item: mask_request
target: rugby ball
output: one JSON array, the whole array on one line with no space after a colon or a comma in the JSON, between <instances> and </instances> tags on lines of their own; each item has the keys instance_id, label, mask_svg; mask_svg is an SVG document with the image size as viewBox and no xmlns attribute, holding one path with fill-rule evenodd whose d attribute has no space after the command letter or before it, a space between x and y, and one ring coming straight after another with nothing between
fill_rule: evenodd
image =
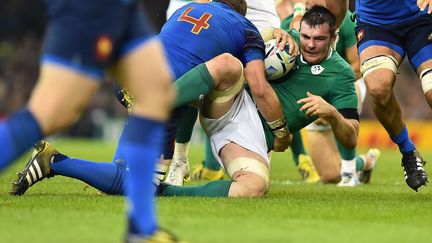
<instances>
[{"instance_id":1,"label":"rugby ball","mask_svg":"<svg viewBox=\"0 0 432 243\"><path fill-rule=\"evenodd\" d=\"M272 39L265 42L265 75L268 80L275 80L283 77L294 67L295 63L295 56L292 56L288 53L289 49L288 45L282 50L277 49L276 40Z\"/></svg>"}]
</instances>

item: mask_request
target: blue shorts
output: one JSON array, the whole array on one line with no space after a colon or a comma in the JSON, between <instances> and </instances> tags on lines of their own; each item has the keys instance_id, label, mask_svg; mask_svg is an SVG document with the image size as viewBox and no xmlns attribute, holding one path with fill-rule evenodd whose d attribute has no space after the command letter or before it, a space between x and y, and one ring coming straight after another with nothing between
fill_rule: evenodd
<instances>
[{"instance_id":1,"label":"blue shorts","mask_svg":"<svg viewBox=\"0 0 432 243\"><path fill-rule=\"evenodd\" d=\"M54 63L62 65L96 79L102 79L104 74L104 70L116 62L119 58L147 40L152 36L153 31L144 14L133 0L45 0L48 17L48 26L45 38L42 60L43 63Z\"/></svg>"},{"instance_id":2,"label":"blue shorts","mask_svg":"<svg viewBox=\"0 0 432 243\"><path fill-rule=\"evenodd\" d=\"M407 55L412 66L417 70L420 65L426 61L432 59L432 15L423 15L413 20L398 24L381 26L377 26L360 22L357 23L356 34L358 42L357 46L360 54L365 48L371 46L385 46L395 51L403 58Z\"/></svg>"}]
</instances>

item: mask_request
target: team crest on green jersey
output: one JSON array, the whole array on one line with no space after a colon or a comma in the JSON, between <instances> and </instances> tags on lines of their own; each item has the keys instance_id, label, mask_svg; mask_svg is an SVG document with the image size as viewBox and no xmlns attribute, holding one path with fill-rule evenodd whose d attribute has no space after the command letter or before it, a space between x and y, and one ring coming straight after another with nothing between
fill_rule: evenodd
<instances>
[{"instance_id":1,"label":"team crest on green jersey","mask_svg":"<svg viewBox=\"0 0 432 243\"><path fill-rule=\"evenodd\" d=\"M314 65L312 66L311 67L311 72L313 75L317 75L321 74L324 70L325 68L320 65Z\"/></svg>"}]
</instances>

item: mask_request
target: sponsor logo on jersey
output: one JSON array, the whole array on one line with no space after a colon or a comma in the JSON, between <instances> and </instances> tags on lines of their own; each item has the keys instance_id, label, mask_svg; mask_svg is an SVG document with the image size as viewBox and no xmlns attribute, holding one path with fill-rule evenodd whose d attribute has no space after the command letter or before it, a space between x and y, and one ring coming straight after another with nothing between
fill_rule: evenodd
<instances>
[{"instance_id":1,"label":"sponsor logo on jersey","mask_svg":"<svg viewBox=\"0 0 432 243\"><path fill-rule=\"evenodd\" d=\"M317 75L321 74L324 70L325 68L320 65L314 65L311 67L311 71L313 75Z\"/></svg>"},{"instance_id":2,"label":"sponsor logo on jersey","mask_svg":"<svg viewBox=\"0 0 432 243\"><path fill-rule=\"evenodd\" d=\"M96 55L99 60L104 60L108 59L112 52L113 48L113 43L110 37L106 36L107 35L103 35L99 37L96 42Z\"/></svg>"}]
</instances>

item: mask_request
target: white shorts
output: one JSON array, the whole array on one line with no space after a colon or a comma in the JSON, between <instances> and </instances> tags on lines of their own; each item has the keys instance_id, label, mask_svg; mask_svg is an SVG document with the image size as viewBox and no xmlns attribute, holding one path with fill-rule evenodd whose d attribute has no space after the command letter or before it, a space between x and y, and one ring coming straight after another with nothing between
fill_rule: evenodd
<instances>
[{"instance_id":1,"label":"white shorts","mask_svg":"<svg viewBox=\"0 0 432 243\"><path fill-rule=\"evenodd\" d=\"M190 0L192 1L180 0L171 0L168 7L166 14L166 18L169 19L175 11L187 4L188 4L194 1Z\"/></svg>"},{"instance_id":2,"label":"white shorts","mask_svg":"<svg viewBox=\"0 0 432 243\"><path fill-rule=\"evenodd\" d=\"M270 162L267 153L268 148L266 142L264 131L256 106L247 92L244 89L237 97L229 111L219 119L212 119L206 118L200 115L200 121L203 128L209 136L213 154L221 166L224 167L219 155L220 150L227 144L232 142L237 144L248 150L257 153L265 159L269 166Z\"/></svg>"}]
</instances>

